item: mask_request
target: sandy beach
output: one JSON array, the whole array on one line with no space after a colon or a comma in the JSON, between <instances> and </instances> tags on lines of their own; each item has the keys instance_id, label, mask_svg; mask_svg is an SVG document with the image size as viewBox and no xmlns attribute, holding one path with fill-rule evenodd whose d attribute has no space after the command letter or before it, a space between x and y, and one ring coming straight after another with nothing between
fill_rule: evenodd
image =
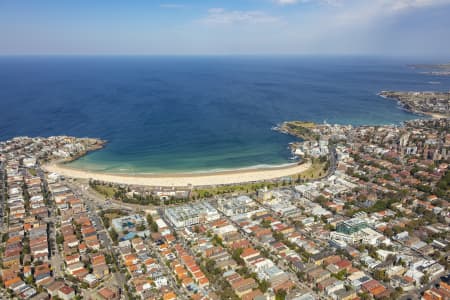
<instances>
[{"instance_id":1,"label":"sandy beach","mask_svg":"<svg viewBox=\"0 0 450 300\"><path fill-rule=\"evenodd\" d=\"M432 117L434 119L443 119L443 118L445 119L450 117L450 115L447 115L435 113L427 113L427 115Z\"/></svg>"},{"instance_id":2,"label":"sandy beach","mask_svg":"<svg viewBox=\"0 0 450 300\"><path fill-rule=\"evenodd\" d=\"M244 169L216 172L206 173L146 175L129 175L101 173L90 172L72 168L60 163L53 162L43 166L43 169L50 173L56 173L71 178L88 179L92 179L115 183L131 185L154 186L160 186L181 187L190 185L195 186L220 185L227 184L234 184L247 182L269 180L294 175L302 172L306 170L311 166L311 162L306 162L300 165L296 164L271 168L251 169Z\"/></svg>"}]
</instances>

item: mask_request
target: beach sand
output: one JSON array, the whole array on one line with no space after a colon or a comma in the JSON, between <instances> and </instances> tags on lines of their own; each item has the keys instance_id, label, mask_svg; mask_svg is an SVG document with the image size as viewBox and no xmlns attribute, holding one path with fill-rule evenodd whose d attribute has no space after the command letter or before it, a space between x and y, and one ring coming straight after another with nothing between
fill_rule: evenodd
<instances>
[{"instance_id":1,"label":"beach sand","mask_svg":"<svg viewBox=\"0 0 450 300\"><path fill-rule=\"evenodd\" d=\"M429 116L430 116L434 119L445 119L450 117L450 115L446 115L437 113L425 113Z\"/></svg>"},{"instance_id":2,"label":"beach sand","mask_svg":"<svg viewBox=\"0 0 450 300\"><path fill-rule=\"evenodd\" d=\"M176 187L184 187L189 185L196 186L222 185L227 184L234 184L257 181L269 180L298 174L305 171L312 165L309 161L302 164L293 164L279 167L255 169L244 169L206 173L195 173L175 174L147 175L143 174L131 175L119 174L99 173L81 170L72 168L60 163L53 162L43 166L43 169L50 173L56 173L69 178L92 179L114 183L132 185L153 186Z\"/></svg>"}]
</instances>

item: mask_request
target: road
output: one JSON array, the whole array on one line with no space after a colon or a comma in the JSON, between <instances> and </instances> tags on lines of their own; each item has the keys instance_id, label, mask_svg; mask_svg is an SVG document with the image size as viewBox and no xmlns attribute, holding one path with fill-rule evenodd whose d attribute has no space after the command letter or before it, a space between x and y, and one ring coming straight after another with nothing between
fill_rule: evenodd
<instances>
[{"instance_id":1,"label":"road","mask_svg":"<svg viewBox=\"0 0 450 300\"><path fill-rule=\"evenodd\" d=\"M1 218L0 227L0 231L2 231L3 232L6 215L6 176L3 162L0 162L0 173L1 189L0 194L1 192L1 197L0 220Z\"/></svg>"},{"instance_id":2,"label":"road","mask_svg":"<svg viewBox=\"0 0 450 300\"><path fill-rule=\"evenodd\" d=\"M0 231L3 235L4 225L6 222L7 224L6 213L6 183L6 172L4 168L4 163L0 162L0 181L1 187L0 185L1 202L1 206L0 211L1 209L0 224ZM0 299L5 299L9 296L6 294L6 290L1 289L3 290L0 290Z\"/></svg>"},{"instance_id":3,"label":"road","mask_svg":"<svg viewBox=\"0 0 450 300\"><path fill-rule=\"evenodd\" d=\"M330 146L329 148L330 154L331 152L330 159L330 167L328 173L325 178L326 178L334 174L337 168L338 160L336 149L334 146Z\"/></svg>"},{"instance_id":4,"label":"road","mask_svg":"<svg viewBox=\"0 0 450 300\"><path fill-rule=\"evenodd\" d=\"M337 153L335 147L330 145L329 148L330 155L329 156L330 161L330 165L325 176L319 178L307 180L307 182L315 182L323 180L328 178L334 174L337 168L338 161L337 157Z\"/></svg>"},{"instance_id":5,"label":"road","mask_svg":"<svg viewBox=\"0 0 450 300\"><path fill-rule=\"evenodd\" d=\"M60 252L59 246L56 242L56 233L57 231L55 219L56 214L54 206L49 209L50 215L48 222L47 220L48 228L48 232L50 251L50 261L54 275L55 277L64 278L64 274L63 270L64 262L63 258Z\"/></svg>"},{"instance_id":6,"label":"road","mask_svg":"<svg viewBox=\"0 0 450 300\"><path fill-rule=\"evenodd\" d=\"M103 222L98 213L96 204L101 200L101 204L104 205L106 200L98 198L100 197L94 194L87 189L84 189L78 185L71 183L66 182L66 184L74 193L78 197L82 199L88 209L88 214L95 227L100 241L107 251L113 258L116 270L120 270L120 266L117 264L116 253L113 243L107 231L104 226ZM125 276L119 272L113 272L112 277L115 282L115 286L123 290L123 289L127 283ZM123 294L126 299L127 295ZM97 199L97 201L93 201L93 199Z\"/></svg>"},{"instance_id":7,"label":"road","mask_svg":"<svg viewBox=\"0 0 450 300\"><path fill-rule=\"evenodd\" d=\"M56 238L58 218L57 210L54 202L49 199L45 199L48 208L49 216L42 220L48 225L47 230L48 238L50 253L50 262L52 269L54 277L58 278L64 278L64 269L63 271L64 264L64 260L60 252L59 246L56 242ZM37 164L37 176L41 178L42 184L42 191L45 197L46 194L48 198L48 187L45 175L41 168Z\"/></svg>"},{"instance_id":8,"label":"road","mask_svg":"<svg viewBox=\"0 0 450 300\"><path fill-rule=\"evenodd\" d=\"M150 248L152 253L152 256L156 258L158 261L162 269L164 274L168 277L170 284L170 286L175 292L179 297L181 299L189 299L189 297L185 296L189 293L188 292L184 287L179 288L177 282L175 275L171 269L165 264L166 259L162 257L161 253L160 253L156 244L149 239L147 244Z\"/></svg>"}]
</instances>

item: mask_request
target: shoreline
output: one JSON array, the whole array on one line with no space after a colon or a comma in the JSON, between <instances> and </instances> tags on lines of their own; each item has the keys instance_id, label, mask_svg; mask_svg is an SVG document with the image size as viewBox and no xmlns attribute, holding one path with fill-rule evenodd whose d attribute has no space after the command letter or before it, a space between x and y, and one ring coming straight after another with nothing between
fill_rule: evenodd
<instances>
[{"instance_id":1,"label":"shoreline","mask_svg":"<svg viewBox=\"0 0 450 300\"><path fill-rule=\"evenodd\" d=\"M120 176L122 175L136 177L142 176L147 177L145 176L151 177L155 176L160 177L183 176L185 175L189 176L198 174L199 175L207 175L221 173L232 173L240 171L265 170L274 170L289 167L300 164L302 160L297 160L290 162L278 164L265 164L253 165L245 167L219 168L211 169L189 170L177 170L164 172L154 171L156 172L148 171L150 172L142 171L133 171L133 169L120 169L120 171L112 170L98 170L75 166L70 165L78 159L72 160L55 161L46 164L55 163L62 166L66 169L71 169L77 171L83 171L97 174L116 175Z\"/></svg>"},{"instance_id":2,"label":"shoreline","mask_svg":"<svg viewBox=\"0 0 450 300\"><path fill-rule=\"evenodd\" d=\"M402 109L410 113L420 116L429 117L433 119L445 119L450 118L450 114L444 114L437 112L426 111L420 110L413 106L409 103L403 99L402 100L399 96L393 95L387 95L387 93L392 93L394 92L386 91L381 91L381 92L377 94L379 96L384 99L396 101L398 106ZM424 93L422 92L414 92L411 91L407 92L395 92L398 93Z\"/></svg>"},{"instance_id":3,"label":"shoreline","mask_svg":"<svg viewBox=\"0 0 450 300\"><path fill-rule=\"evenodd\" d=\"M186 187L190 186L194 187L203 186L226 185L236 184L259 181L272 180L295 175L305 171L312 165L309 161L301 164L295 163L287 165L259 168L247 168L227 170L214 172L153 174L120 174L86 171L69 167L60 162L51 162L43 165L42 168L49 173L56 173L65 177L83 179L92 179L119 184L147 186L162 187Z\"/></svg>"}]
</instances>

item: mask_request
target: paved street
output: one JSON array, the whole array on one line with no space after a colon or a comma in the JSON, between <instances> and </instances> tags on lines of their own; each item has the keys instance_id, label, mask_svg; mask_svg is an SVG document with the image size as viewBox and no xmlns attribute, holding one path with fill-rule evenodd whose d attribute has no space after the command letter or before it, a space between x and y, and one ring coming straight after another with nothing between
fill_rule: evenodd
<instances>
[{"instance_id":1,"label":"paved street","mask_svg":"<svg viewBox=\"0 0 450 300\"><path fill-rule=\"evenodd\" d=\"M1 219L0 226L0 231L3 231L4 227L4 223L5 223L7 219L6 218L6 186L4 165L3 162L0 162L0 188L1 188L0 193L1 200L0 209L0 221Z\"/></svg>"},{"instance_id":2,"label":"paved street","mask_svg":"<svg viewBox=\"0 0 450 300\"><path fill-rule=\"evenodd\" d=\"M117 257L114 249L113 242L105 228L102 220L98 214L97 205L100 204L104 205L105 200L101 198L97 195L91 192L90 189L84 189L81 187L72 183L67 183L74 193L83 200L89 210L88 213L91 219L94 223L96 228L99 239L107 251L113 258ZM111 274L114 281L113 285L117 287L122 288L126 285L126 279L124 274L120 272L115 272ZM115 268L119 271L120 265L116 264ZM97 201L93 201L94 198Z\"/></svg>"},{"instance_id":3,"label":"paved street","mask_svg":"<svg viewBox=\"0 0 450 300\"><path fill-rule=\"evenodd\" d=\"M155 243L150 240L149 240L147 244L150 248L152 251L153 256L160 262L160 265L163 270L163 272L168 278L170 287L175 291L177 295L179 295L180 299L188 299L190 298L186 296L188 292L184 287L179 288L177 284L177 280L172 270L167 266L165 262L166 260L161 254L158 250L158 249Z\"/></svg>"}]
</instances>

